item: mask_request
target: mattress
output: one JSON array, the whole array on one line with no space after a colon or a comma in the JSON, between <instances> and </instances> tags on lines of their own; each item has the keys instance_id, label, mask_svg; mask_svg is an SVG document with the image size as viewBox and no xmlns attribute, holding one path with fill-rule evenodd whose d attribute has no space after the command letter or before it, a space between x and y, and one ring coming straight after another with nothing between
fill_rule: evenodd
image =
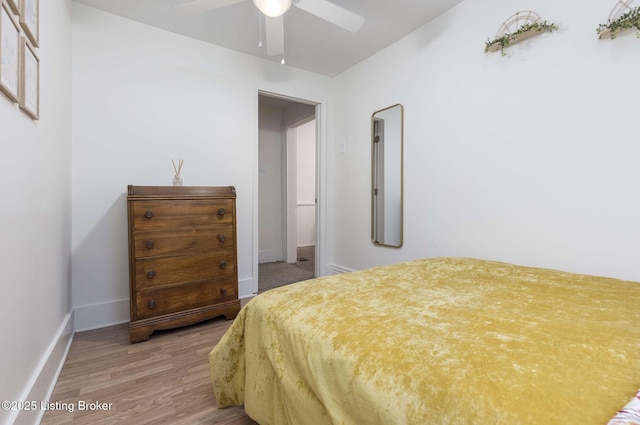
<instances>
[{"instance_id":1,"label":"mattress","mask_svg":"<svg viewBox=\"0 0 640 425\"><path fill-rule=\"evenodd\" d=\"M640 385L640 283L467 258L437 258L414 261L306 281L268 291L250 300L209 356L212 382L218 407L244 404L246 413L262 425L383 424L387 425L462 424L606 424L636 393Z\"/></svg>"}]
</instances>

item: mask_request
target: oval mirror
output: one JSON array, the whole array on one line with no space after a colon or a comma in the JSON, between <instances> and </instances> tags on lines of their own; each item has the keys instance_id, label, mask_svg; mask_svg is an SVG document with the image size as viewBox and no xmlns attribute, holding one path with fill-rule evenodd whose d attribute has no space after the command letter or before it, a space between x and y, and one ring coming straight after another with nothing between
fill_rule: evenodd
<instances>
[{"instance_id":1,"label":"oval mirror","mask_svg":"<svg viewBox=\"0 0 640 425\"><path fill-rule=\"evenodd\" d=\"M402 105L397 104L372 113L372 242L376 245L392 247L401 247L403 242L403 117L404 113Z\"/></svg>"}]
</instances>

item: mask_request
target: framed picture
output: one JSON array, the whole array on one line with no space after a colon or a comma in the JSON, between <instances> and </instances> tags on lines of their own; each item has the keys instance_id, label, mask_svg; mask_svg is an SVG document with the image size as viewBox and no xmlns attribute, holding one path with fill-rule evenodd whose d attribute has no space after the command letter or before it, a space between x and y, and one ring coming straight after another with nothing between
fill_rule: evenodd
<instances>
[{"instance_id":1,"label":"framed picture","mask_svg":"<svg viewBox=\"0 0 640 425\"><path fill-rule=\"evenodd\" d=\"M12 10L14 14L19 14L19 0L7 0L8 5L9 5Z\"/></svg>"},{"instance_id":2,"label":"framed picture","mask_svg":"<svg viewBox=\"0 0 640 425\"><path fill-rule=\"evenodd\" d=\"M20 0L20 23L33 47L39 47L39 0Z\"/></svg>"},{"instance_id":3,"label":"framed picture","mask_svg":"<svg viewBox=\"0 0 640 425\"><path fill-rule=\"evenodd\" d=\"M0 89L12 102L18 102L19 98L20 64L20 27L12 15L12 13L7 3L2 3L0 7Z\"/></svg>"},{"instance_id":4,"label":"framed picture","mask_svg":"<svg viewBox=\"0 0 640 425\"><path fill-rule=\"evenodd\" d=\"M21 37L20 64L22 72L20 82L20 93L19 100L20 108L35 120L39 119L39 59L33 48L25 37Z\"/></svg>"}]
</instances>

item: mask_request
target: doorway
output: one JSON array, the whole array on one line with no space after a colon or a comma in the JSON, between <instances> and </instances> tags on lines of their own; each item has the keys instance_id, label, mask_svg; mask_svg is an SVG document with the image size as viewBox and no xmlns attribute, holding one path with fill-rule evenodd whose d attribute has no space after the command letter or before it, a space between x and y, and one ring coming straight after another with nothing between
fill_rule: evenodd
<instances>
[{"instance_id":1,"label":"doorway","mask_svg":"<svg viewBox=\"0 0 640 425\"><path fill-rule=\"evenodd\" d=\"M319 250L317 200L318 151L316 110L317 104L303 100L260 93L258 105L259 150L258 207L258 292L317 276L317 261Z\"/></svg>"}]
</instances>

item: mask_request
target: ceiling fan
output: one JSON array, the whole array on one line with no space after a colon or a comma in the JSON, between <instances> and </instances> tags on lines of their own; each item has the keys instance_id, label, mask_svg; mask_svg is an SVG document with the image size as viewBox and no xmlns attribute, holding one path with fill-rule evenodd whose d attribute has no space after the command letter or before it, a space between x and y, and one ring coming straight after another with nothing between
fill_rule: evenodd
<instances>
[{"instance_id":1,"label":"ceiling fan","mask_svg":"<svg viewBox=\"0 0 640 425\"><path fill-rule=\"evenodd\" d=\"M292 5L353 33L357 32L364 23L364 17L326 0L253 0L254 4L265 16L265 34L267 43L267 54L271 56L283 54L284 49L283 32L283 15ZM220 8L249 0L191 0L176 6L177 10L188 13L198 13Z\"/></svg>"}]
</instances>

